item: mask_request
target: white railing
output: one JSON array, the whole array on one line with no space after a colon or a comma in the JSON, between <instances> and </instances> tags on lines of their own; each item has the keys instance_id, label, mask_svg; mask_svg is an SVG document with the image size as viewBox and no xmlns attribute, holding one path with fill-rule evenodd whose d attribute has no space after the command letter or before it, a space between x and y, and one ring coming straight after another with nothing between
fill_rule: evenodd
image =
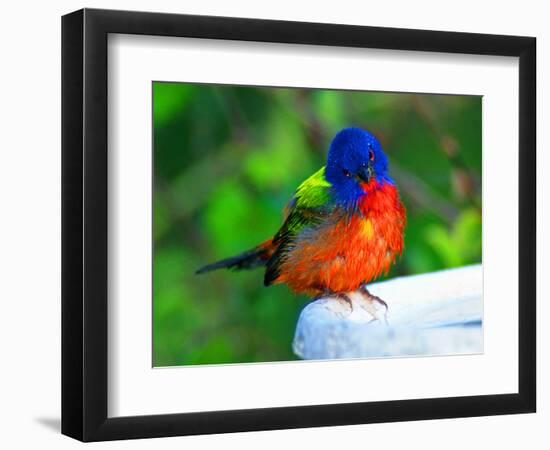
<instances>
[{"instance_id":1,"label":"white railing","mask_svg":"<svg viewBox=\"0 0 550 450\"><path fill-rule=\"evenodd\" d=\"M402 277L369 285L369 291L384 300L388 305L386 321L384 317L385 308L376 302L375 309L367 312L356 293L349 295L353 306L352 311L347 303L330 297L317 300L307 305L301 313L297 324L293 346L295 354L304 359L356 358L413 355L438 355L483 352L482 318L483 314L482 285L482 265L474 265L419 275Z\"/></svg>"}]
</instances>

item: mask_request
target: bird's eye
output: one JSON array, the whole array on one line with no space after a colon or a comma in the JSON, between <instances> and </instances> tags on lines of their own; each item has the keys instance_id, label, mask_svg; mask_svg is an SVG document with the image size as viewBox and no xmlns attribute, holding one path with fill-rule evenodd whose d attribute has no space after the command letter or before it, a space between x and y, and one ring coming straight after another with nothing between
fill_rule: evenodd
<instances>
[{"instance_id":1,"label":"bird's eye","mask_svg":"<svg viewBox=\"0 0 550 450\"><path fill-rule=\"evenodd\" d=\"M343 172L344 176L349 177L350 177L351 174L350 173L347 169L343 169Z\"/></svg>"},{"instance_id":2,"label":"bird's eye","mask_svg":"<svg viewBox=\"0 0 550 450\"><path fill-rule=\"evenodd\" d=\"M373 151L372 148L369 147L369 159L370 161L374 161L375 156Z\"/></svg>"}]
</instances>

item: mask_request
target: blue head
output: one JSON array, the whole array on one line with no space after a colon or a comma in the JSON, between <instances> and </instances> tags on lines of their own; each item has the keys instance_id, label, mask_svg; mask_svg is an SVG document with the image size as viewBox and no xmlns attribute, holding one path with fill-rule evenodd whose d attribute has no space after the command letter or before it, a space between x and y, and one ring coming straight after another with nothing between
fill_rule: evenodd
<instances>
[{"instance_id":1,"label":"blue head","mask_svg":"<svg viewBox=\"0 0 550 450\"><path fill-rule=\"evenodd\" d=\"M367 185L372 188L392 181L388 174L388 160L377 138L367 131L359 128L352 127L343 129L337 133L330 145L325 172L325 177L331 184L336 201L344 207L355 207L358 201L365 193Z\"/></svg>"}]
</instances>

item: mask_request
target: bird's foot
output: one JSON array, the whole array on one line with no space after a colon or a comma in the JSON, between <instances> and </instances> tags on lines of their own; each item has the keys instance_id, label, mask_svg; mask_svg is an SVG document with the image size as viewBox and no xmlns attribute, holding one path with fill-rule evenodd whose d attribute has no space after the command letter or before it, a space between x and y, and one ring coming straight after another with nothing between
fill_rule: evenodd
<instances>
[{"instance_id":1,"label":"bird's foot","mask_svg":"<svg viewBox=\"0 0 550 450\"><path fill-rule=\"evenodd\" d=\"M316 301L322 299L326 299L331 298L337 302L328 303L327 308L336 314L342 317L346 317L353 312L353 308L352 301L349 296L345 293L341 292L335 292L325 289L319 293L319 294L312 298L312 301Z\"/></svg>"},{"instance_id":2,"label":"bird's foot","mask_svg":"<svg viewBox=\"0 0 550 450\"><path fill-rule=\"evenodd\" d=\"M361 294L361 300L360 304L363 309L370 314L373 318L370 322L377 321L383 321L387 325L388 323L387 318L388 306L386 302L379 297L374 295L370 293L365 285L361 285L359 291Z\"/></svg>"},{"instance_id":3,"label":"bird's foot","mask_svg":"<svg viewBox=\"0 0 550 450\"><path fill-rule=\"evenodd\" d=\"M336 293L336 298L340 301L346 303L348 307L349 306L350 309L350 313L353 312L353 305L352 301L346 293L338 293L337 295Z\"/></svg>"},{"instance_id":4,"label":"bird's foot","mask_svg":"<svg viewBox=\"0 0 550 450\"><path fill-rule=\"evenodd\" d=\"M315 298L316 299L323 298L332 297L339 301L341 303L345 304L350 310L350 312L353 312L353 306L352 301L346 292L335 292L328 289L325 289L322 294Z\"/></svg>"}]
</instances>

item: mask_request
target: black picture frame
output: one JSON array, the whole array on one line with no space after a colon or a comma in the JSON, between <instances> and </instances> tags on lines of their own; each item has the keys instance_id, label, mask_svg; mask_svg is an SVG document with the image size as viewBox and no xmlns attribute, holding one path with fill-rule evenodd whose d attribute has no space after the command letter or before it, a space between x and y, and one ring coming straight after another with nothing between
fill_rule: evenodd
<instances>
[{"instance_id":1,"label":"black picture frame","mask_svg":"<svg viewBox=\"0 0 550 450\"><path fill-rule=\"evenodd\" d=\"M525 37L264 20L85 9L62 17L62 433L83 441L92 441L307 427L536 412L536 103L536 38ZM109 418L107 414L108 385L107 374L107 249L107 193L107 38L109 33L200 38L385 49L509 56L519 57L519 293L519 380L518 393L473 396L271 408Z\"/></svg>"}]
</instances>

